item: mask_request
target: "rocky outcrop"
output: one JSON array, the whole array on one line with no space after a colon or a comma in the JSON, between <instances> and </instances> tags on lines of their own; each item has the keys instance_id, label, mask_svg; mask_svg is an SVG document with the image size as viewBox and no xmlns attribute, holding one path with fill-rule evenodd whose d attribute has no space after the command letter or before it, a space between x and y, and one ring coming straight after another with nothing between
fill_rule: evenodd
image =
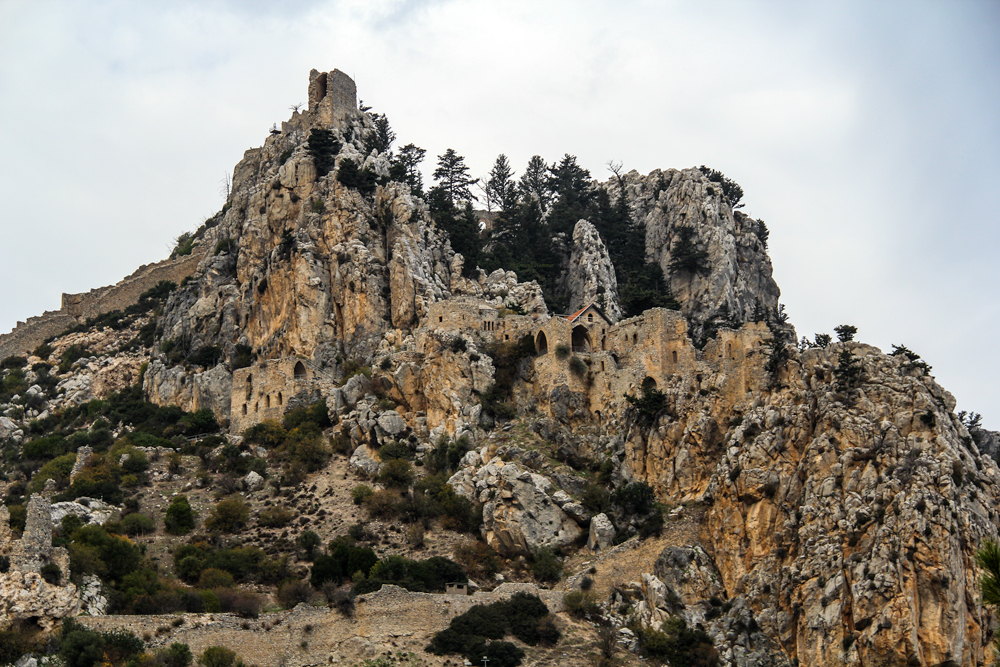
<instances>
[{"instance_id":1,"label":"rocky outcrop","mask_svg":"<svg viewBox=\"0 0 1000 667\"><path fill-rule=\"evenodd\" d=\"M581 220L576 223L573 234L570 260L567 272L567 290L570 313L590 304L597 304L613 324L622 318L622 311L619 301L616 273L606 247L595 227L587 220Z\"/></svg>"},{"instance_id":2,"label":"rocky outcrop","mask_svg":"<svg viewBox=\"0 0 1000 667\"><path fill-rule=\"evenodd\" d=\"M590 524L587 547L595 552L605 550L613 544L616 532L613 525L606 514L602 513L593 517Z\"/></svg>"},{"instance_id":3,"label":"rocky outcrop","mask_svg":"<svg viewBox=\"0 0 1000 667\"><path fill-rule=\"evenodd\" d=\"M696 168L681 170L655 170L644 177L634 170L624 175L625 191L635 219L644 225L646 232L646 255L660 265L674 295L691 325L693 339L698 340L709 325L734 324L769 319L777 309L780 292L772 277L771 263L766 251L766 238L759 223L738 211L734 213L718 184L711 181ZM705 252L704 271L688 271L672 269L671 262L677 255L684 227L691 230L691 241L696 249ZM613 197L618 197L619 185L617 180L606 187Z\"/></svg>"},{"instance_id":4,"label":"rocky outcrop","mask_svg":"<svg viewBox=\"0 0 1000 667\"><path fill-rule=\"evenodd\" d=\"M795 353L774 379L763 371L764 353L747 355L742 369L748 392L730 389L731 377L702 370L661 384L667 404L651 426L636 422L626 437L625 470L652 484L662 498L700 500L710 503L705 538L723 587L730 596L740 592L766 635L775 638L787 656L809 665L974 663L981 656L988 637L989 618L982 610L973 562L977 545L997 535L996 490L1000 471L991 459L982 455L953 411L956 401L919 368L860 343L838 343L827 348ZM845 386L840 351L849 351L860 371L854 386Z\"/></svg>"},{"instance_id":5,"label":"rocky outcrop","mask_svg":"<svg viewBox=\"0 0 1000 667\"><path fill-rule=\"evenodd\" d=\"M154 360L149 365L143 378L143 388L150 402L159 405L175 405L189 413L202 409L210 409L220 422L228 422L231 411L232 374L225 365L221 364L201 372L195 372L184 366L167 367L161 360Z\"/></svg>"},{"instance_id":6,"label":"rocky outcrop","mask_svg":"<svg viewBox=\"0 0 1000 667\"><path fill-rule=\"evenodd\" d=\"M545 476L525 470L514 464L497 460L477 469L467 468L455 474L448 482L458 493L484 503L482 532L487 543L498 552L508 555L531 554L543 547L560 547L570 545L584 534L576 521L561 508L554 497L556 490L551 481Z\"/></svg>"}]
</instances>

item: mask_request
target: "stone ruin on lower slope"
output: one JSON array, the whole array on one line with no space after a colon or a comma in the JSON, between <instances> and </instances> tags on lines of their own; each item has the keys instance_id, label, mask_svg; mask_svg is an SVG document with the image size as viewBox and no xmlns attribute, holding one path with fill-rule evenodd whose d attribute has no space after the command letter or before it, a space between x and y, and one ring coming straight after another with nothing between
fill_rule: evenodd
<instances>
[{"instance_id":1,"label":"stone ruin on lower slope","mask_svg":"<svg viewBox=\"0 0 1000 667\"><path fill-rule=\"evenodd\" d=\"M0 568L0 625L7 625L13 622L34 622L46 630L51 629L61 618L77 614L81 608L76 587L69 582L70 570L69 555L65 548L52 546L52 524L50 503L43 497L35 493L28 503L25 527L20 539L14 539L10 526L10 515L6 506L0 506L0 554L5 560ZM54 583L47 582L46 577L57 577ZM58 573L53 569L50 564L58 568Z\"/></svg>"}]
</instances>

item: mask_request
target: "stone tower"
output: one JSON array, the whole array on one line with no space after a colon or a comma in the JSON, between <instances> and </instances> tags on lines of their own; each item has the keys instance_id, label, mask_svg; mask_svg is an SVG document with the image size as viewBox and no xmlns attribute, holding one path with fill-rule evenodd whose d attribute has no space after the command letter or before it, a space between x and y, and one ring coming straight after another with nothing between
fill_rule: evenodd
<instances>
[{"instance_id":1,"label":"stone tower","mask_svg":"<svg viewBox=\"0 0 1000 667\"><path fill-rule=\"evenodd\" d=\"M315 70L310 71L310 79L308 91L309 102L308 107L309 112L316 114L316 124L325 127L331 127L344 121L350 113L357 111L356 85L349 76L336 69L328 73Z\"/></svg>"}]
</instances>

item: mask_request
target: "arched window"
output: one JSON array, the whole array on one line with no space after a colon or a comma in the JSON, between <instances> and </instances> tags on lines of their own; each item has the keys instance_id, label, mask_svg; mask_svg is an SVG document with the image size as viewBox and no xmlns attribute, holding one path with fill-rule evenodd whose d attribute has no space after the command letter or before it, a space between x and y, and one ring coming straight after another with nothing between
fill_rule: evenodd
<instances>
[{"instance_id":1,"label":"arched window","mask_svg":"<svg viewBox=\"0 0 1000 667\"><path fill-rule=\"evenodd\" d=\"M678 361L678 354L676 350L672 352L672 360L675 365Z\"/></svg>"},{"instance_id":2,"label":"arched window","mask_svg":"<svg viewBox=\"0 0 1000 667\"><path fill-rule=\"evenodd\" d=\"M642 380L641 386L644 392L648 392L657 388L657 383L652 377L648 376Z\"/></svg>"},{"instance_id":3,"label":"arched window","mask_svg":"<svg viewBox=\"0 0 1000 667\"><path fill-rule=\"evenodd\" d=\"M270 395L266 395L265 398L265 408L270 408Z\"/></svg>"},{"instance_id":4,"label":"arched window","mask_svg":"<svg viewBox=\"0 0 1000 667\"><path fill-rule=\"evenodd\" d=\"M633 344L637 344L637 334L635 333L633 334L633 338L632 340Z\"/></svg>"},{"instance_id":5,"label":"arched window","mask_svg":"<svg viewBox=\"0 0 1000 667\"><path fill-rule=\"evenodd\" d=\"M242 409L242 413L243 415L247 415L247 404L243 404Z\"/></svg>"},{"instance_id":6,"label":"arched window","mask_svg":"<svg viewBox=\"0 0 1000 667\"><path fill-rule=\"evenodd\" d=\"M579 352L590 352L592 348L592 344L591 339L586 327L582 325L579 325L573 328L571 341L573 350Z\"/></svg>"},{"instance_id":7,"label":"arched window","mask_svg":"<svg viewBox=\"0 0 1000 667\"><path fill-rule=\"evenodd\" d=\"M283 405L283 397L281 392L279 392L277 396L278 405L280 406Z\"/></svg>"},{"instance_id":8,"label":"arched window","mask_svg":"<svg viewBox=\"0 0 1000 667\"><path fill-rule=\"evenodd\" d=\"M536 338L536 351L538 355L542 355L547 354L547 337L543 331L539 331L539 332Z\"/></svg>"},{"instance_id":9,"label":"arched window","mask_svg":"<svg viewBox=\"0 0 1000 667\"><path fill-rule=\"evenodd\" d=\"M256 402L255 405L254 411L255 413L259 412L259 402Z\"/></svg>"},{"instance_id":10,"label":"arched window","mask_svg":"<svg viewBox=\"0 0 1000 667\"><path fill-rule=\"evenodd\" d=\"M252 396L252 374L247 375L246 390L246 400L250 400Z\"/></svg>"},{"instance_id":11,"label":"arched window","mask_svg":"<svg viewBox=\"0 0 1000 667\"><path fill-rule=\"evenodd\" d=\"M294 367L293 373L296 380L305 379L307 375L305 365L299 360Z\"/></svg>"},{"instance_id":12,"label":"arched window","mask_svg":"<svg viewBox=\"0 0 1000 667\"><path fill-rule=\"evenodd\" d=\"M593 315L594 314L590 313L588 315L588 322L593 322Z\"/></svg>"}]
</instances>

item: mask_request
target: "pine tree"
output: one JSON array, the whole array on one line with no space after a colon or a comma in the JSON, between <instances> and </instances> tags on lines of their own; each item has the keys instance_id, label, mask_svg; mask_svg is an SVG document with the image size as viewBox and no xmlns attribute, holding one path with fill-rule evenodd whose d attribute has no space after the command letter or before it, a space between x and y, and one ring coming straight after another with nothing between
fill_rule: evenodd
<instances>
[{"instance_id":1,"label":"pine tree","mask_svg":"<svg viewBox=\"0 0 1000 667\"><path fill-rule=\"evenodd\" d=\"M366 153L370 153L373 149L379 153L386 153L391 150L391 146L396 137L389 124L387 117L383 114L376 113L371 115L374 127L365 135L364 142Z\"/></svg>"},{"instance_id":2,"label":"pine tree","mask_svg":"<svg viewBox=\"0 0 1000 667\"><path fill-rule=\"evenodd\" d=\"M694 228L687 226L677 227L677 239L671 249L669 267L672 273L685 273L689 274L708 273L709 269L708 261L708 253L698 245L697 238Z\"/></svg>"},{"instance_id":3,"label":"pine tree","mask_svg":"<svg viewBox=\"0 0 1000 667\"><path fill-rule=\"evenodd\" d=\"M431 189L428 194L428 205L431 216L437 225L448 233L453 251L463 255L465 262L463 269L463 275L471 276L479 262L481 250L478 221L470 202L466 202L463 208L459 209L442 186L438 186Z\"/></svg>"},{"instance_id":4,"label":"pine tree","mask_svg":"<svg viewBox=\"0 0 1000 667\"><path fill-rule=\"evenodd\" d=\"M392 158L389 171L391 179L397 181L405 183L409 186L412 194L419 197L423 196L423 186L422 175L417 167L425 157L426 150L418 147L411 143L404 146L399 150L398 155Z\"/></svg>"},{"instance_id":5,"label":"pine tree","mask_svg":"<svg viewBox=\"0 0 1000 667\"><path fill-rule=\"evenodd\" d=\"M548 189L553 192L556 198L549 211L548 224L553 234L563 233L571 235L576 224L580 219L590 219L595 211L595 194L589 171L579 166L574 155L565 154L562 160L550 168L549 184Z\"/></svg>"},{"instance_id":6,"label":"pine tree","mask_svg":"<svg viewBox=\"0 0 1000 667\"><path fill-rule=\"evenodd\" d=\"M517 203L517 187L513 177L513 173L508 160L504 154L500 154L497 158L491 171L485 189L487 197L498 206L501 212L510 212Z\"/></svg>"},{"instance_id":7,"label":"pine tree","mask_svg":"<svg viewBox=\"0 0 1000 667\"><path fill-rule=\"evenodd\" d=\"M549 190L548 168L544 160L540 156L536 155L530 159L526 169L519 182L518 189L522 200L534 198L538 203L543 214L547 211L551 200L551 194Z\"/></svg>"},{"instance_id":8,"label":"pine tree","mask_svg":"<svg viewBox=\"0 0 1000 667\"><path fill-rule=\"evenodd\" d=\"M459 155L449 147L443 155L438 156L438 166L435 170L433 176L447 196L452 204L464 201L471 201L475 199L469 188L479 180L469 177L469 170L464 161L464 157Z\"/></svg>"}]
</instances>

